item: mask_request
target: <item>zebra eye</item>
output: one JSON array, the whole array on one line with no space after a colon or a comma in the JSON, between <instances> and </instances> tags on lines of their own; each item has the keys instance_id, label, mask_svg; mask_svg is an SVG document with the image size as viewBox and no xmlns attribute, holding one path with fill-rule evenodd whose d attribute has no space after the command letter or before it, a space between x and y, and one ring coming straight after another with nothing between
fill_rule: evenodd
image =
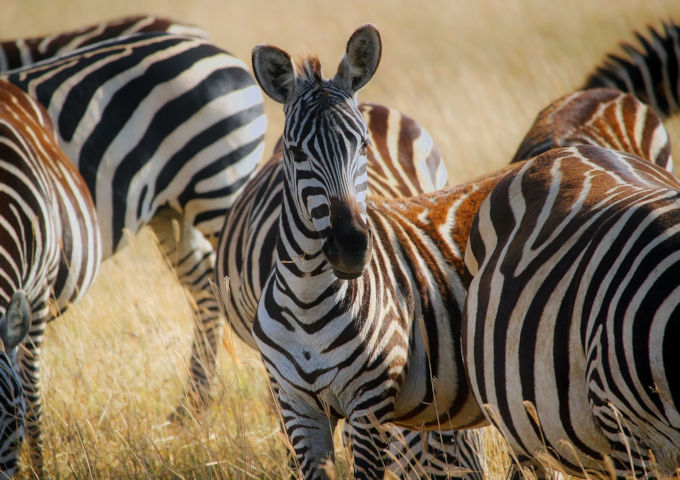
<instances>
[{"instance_id":1,"label":"zebra eye","mask_svg":"<svg viewBox=\"0 0 680 480\"><path fill-rule=\"evenodd\" d=\"M288 149L291 154L293 161L297 163L304 162L307 160L307 156L304 152L303 150L296 146L292 145L288 147Z\"/></svg>"},{"instance_id":2,"label":"zebra eye","mask_svg":"<svg viewBox=\"0 0 680 480\"><path fill-rule=\"evenodd\" d=\"M367 150L370 145L370 140L366 139L364 141L363 139L362 145L360 150L360 154L363 156L366 156L367 154Z\"/></svg>"}]
</instances>

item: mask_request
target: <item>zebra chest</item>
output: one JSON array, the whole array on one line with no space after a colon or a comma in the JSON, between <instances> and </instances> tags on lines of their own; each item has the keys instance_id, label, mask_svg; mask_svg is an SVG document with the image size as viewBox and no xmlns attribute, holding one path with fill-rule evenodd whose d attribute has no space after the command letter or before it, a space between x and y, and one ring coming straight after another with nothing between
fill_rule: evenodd
<instances>
[{"instance_id":1,"label":"zebra chest","mask_svg":"<svg viewBox=\"0 0 680 480\"><path fill-rule=\"evenodd\" d=\"M400 381L405 363L401 355L389 355L392 348L391 337L381 326L384 320L379 308L371 310L372 316L368 318L355 308L340 309L336 299L318 303L312 307L302 308L300 304L287 298L284 292L266 287L259 305L253 332L265 362L272 366L270 371L278 382L305 394L315 396L314 401L322 400L344 415L352 410L352 406L361 397L365 383L362 379L371 371L372 382L381 377L386 390Z\"/></svg>"}]
</instances>

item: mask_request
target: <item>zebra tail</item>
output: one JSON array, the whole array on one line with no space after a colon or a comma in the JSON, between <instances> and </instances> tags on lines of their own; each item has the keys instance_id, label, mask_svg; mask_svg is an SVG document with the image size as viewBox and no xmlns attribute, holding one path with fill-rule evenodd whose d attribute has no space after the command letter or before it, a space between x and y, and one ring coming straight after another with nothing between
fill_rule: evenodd
<instances>
[{"instance_id":1,"label":"zebra tail","mask_svg":"<svg viewBox=\"0 0 680 480\"><path fill-rule=\"evenodd\" d=\"M600 65L588 76L583 88L612 87L634 95L651 107L664 119L678 113L680 108L680 27L674 21L663 22L663 34L650 26L645 34L635 32L639 47L624 42L620 46L622 53L609 53Z\"/></svg>"}]
</instances>

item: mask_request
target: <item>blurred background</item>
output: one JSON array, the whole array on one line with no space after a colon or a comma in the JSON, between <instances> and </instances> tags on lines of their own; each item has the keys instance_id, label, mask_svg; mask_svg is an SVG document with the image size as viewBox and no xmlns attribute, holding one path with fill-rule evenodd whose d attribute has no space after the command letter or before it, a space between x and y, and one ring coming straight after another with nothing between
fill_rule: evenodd
<instances>
[{"instance_id":1,"label":"blurred background","mask_svg":"<svg viewBox=\"0 0 680 480\"><path fill-rule=\"evenodd\" d=\"M114 2L94 0L4 0L0 20L0 38L7 39L55 33L127 15L146 13L167 16L205 28L215 43L250 64L250 48L259 43L271 43L291 53L318 53L327 76L334 74L350 34L361 24L372 22L380 29L383 42L382 62L374 79L359 93L359 100L383 103L409 114L428 130L446 160L451 180L460 182L506 164L539 110L556 98L577 89L607 52L617 52L619 41L635 42L634 31L645 31L648 25L659 27L662 20L680 21L680 3L676 0L572 0L564 3L533 0L465 0L313 1L118 0ZM221 378L214 410L179 427L164 421L182 395L191 336L191 307L155 247L152 235L145 231L131 240L131 247L105 263L93 289L67 314L49 326L44 348L45 420L48 470L53 478L280 478L286 470L285 453L258 356L235 342L222 356ZM269 127L265 152L267 157L282 129L282 107L266 98ZM673 118L668 124L673 141L680 141L680 123Z\"/></svg>"}]
</instances>

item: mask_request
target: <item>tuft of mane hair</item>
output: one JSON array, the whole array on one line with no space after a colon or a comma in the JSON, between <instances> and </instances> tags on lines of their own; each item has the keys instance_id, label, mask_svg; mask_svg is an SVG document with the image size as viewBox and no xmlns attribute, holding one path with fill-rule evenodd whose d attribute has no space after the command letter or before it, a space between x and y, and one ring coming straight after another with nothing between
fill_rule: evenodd
<instances>
[{"instance_id":1,"label":"tuft of mane hair","mask_svg":"<svg viewBox=\"0 0 680 480\"><path fill-rule=\"evenodd\" d=\"M323 76L321 70L321 64L317 55L305 55L296 60L296 69L301 80L305 81L313 79L319 84L323 81Z\"/></svg>"}]
</instances>

